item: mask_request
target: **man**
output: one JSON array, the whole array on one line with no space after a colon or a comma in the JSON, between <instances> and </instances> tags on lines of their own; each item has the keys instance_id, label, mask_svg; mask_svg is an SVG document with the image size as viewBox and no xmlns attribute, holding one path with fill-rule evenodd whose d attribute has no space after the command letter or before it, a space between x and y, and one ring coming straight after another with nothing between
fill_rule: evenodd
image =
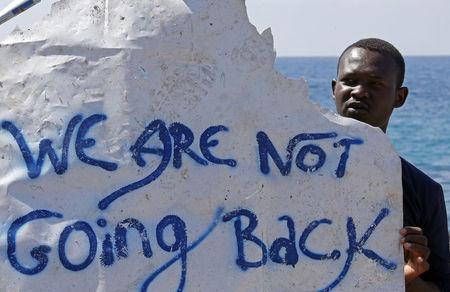
<instances>
[{"instance_id":1,"label":"man","mask_svg":"<svg viewBox=\"0 0 450 292\"><path fill-rule=\"evenodd\" d=\"M404 272L407 291L450 291L449 243L447 225L447 218L442 190L441 186L411 164L402 158L402 173L404 216L404 228L400 230L401 240L405 254L405 261ZM353 118L379 128L386 132L391 114L395 108L399 108L405 103L408 93L408 89L402 86L405 72L405 64L403 58L396 48L386 41L371 38L361 40L346 48L339 59L336 79L332 81L332 89L337 111L341 116Z\"/></svg>"}]
</instances>

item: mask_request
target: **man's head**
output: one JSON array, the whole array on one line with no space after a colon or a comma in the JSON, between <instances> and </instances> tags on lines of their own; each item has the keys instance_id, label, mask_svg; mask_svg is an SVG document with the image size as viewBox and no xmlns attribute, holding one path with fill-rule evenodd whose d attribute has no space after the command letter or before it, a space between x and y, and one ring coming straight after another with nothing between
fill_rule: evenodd
<instances>
[{"instance_id":1,"label":"man's head","mask_svg":"<svg viewBox=\"0 0 450 292\"><path fill-rule=\"evenodd\" d=\"M339 114L346 117L350 117L380 128L385 132L394 107L395 108L401 107L404 103L408 94L408 89L402 86L405 72L405 64L403 58L396 48L389 43L383 40L371 38L361 40L347 47L342 54L339 59L336 79L332 81L333 96L334 96L337 110Z\"/></svg>"}]
</instances>

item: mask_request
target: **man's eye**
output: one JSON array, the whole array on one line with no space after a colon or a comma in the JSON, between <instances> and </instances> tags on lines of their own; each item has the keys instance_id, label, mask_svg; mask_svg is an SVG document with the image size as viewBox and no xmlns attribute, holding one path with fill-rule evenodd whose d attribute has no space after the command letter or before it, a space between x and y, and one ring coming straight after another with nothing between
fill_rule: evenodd
<instances>
[{"instance_id":1,"label":"man's eye","mask_svg":"<svg viewBox=\"0 0 450 292\"><path fill-rule=\"evenodd\" d=\"M357 81L354 79L346 79L342 80L344 84L348 86L352 86L357 85Z\"/></svg>"},{"instance_id":2,"label":"man's eye","mask_svg":"<svg viewBox=\"0 0 450 292\"><path fill-rule=\"evenodd\" d=\"M376 87L380 87L384 84L382 82L378 81L373 81L372 80L371 85Z\"/></svg>"}]
</instances>

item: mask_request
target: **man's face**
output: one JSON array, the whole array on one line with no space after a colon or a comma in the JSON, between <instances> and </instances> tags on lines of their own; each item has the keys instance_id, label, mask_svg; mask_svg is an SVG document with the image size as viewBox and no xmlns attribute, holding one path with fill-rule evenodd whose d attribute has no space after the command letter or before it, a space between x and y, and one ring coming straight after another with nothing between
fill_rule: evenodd
<instances>
[{"instance_id":1,"label":"man's face","mask_svg":"<svg viewBox=\"0 0 450 292\"><path fill-rule=\"evenodd\" d=\"M394 108L402 106L408 93L405 87L398 88L397 81L398 68L392 59L377 52L361 48L352 48L343 55L339 64L337 79L332 81L332 85L337 111L340 115L356 119L386 131L390 116Z\"/></svg>"}]
</instances>

